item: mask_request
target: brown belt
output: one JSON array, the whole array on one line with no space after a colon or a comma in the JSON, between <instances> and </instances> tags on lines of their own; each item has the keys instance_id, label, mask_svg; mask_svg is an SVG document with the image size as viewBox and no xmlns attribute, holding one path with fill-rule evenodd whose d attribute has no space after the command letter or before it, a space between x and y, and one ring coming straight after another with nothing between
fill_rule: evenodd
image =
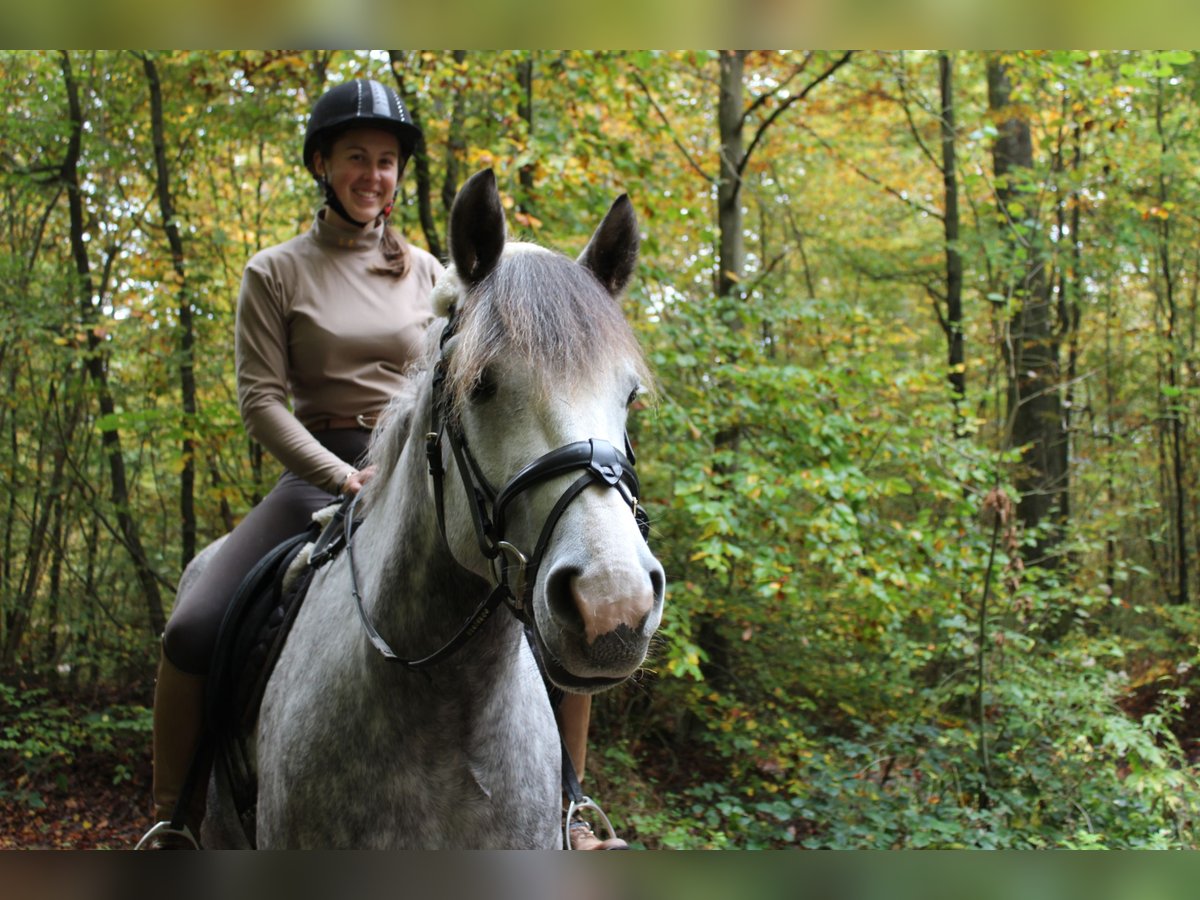
<instances>
[{"instance_id":1,"label":"brown belt","mask_svg":"<svg viewBox=\"0 0 1200 900\"><path fill-rule=\"evenodd\" d=\"M373 430L379 418L379 413L360 415L352 417L332 417L314 421L308 430L315 432L328 430L357 429L368 431Z\"/></svg>"}]
</instances>

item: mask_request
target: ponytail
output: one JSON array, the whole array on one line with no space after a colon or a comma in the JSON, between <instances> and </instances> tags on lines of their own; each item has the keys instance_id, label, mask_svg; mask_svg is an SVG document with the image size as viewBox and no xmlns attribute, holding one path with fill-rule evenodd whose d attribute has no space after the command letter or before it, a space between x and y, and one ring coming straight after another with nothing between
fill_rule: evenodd
<instances>
[{"instance_id":1,"label":"ponytail","mask_svg":"<svg viewBox=\"0 0 1200 900\"><path fill-rule=\"evenodd\" d=\"M368 270L371 274L385 275L395 279L403 278L409 272L409 254L407 244L398 232L389 223L385 223L381 246L381 251L385 261L384 264L371 266Z\"/></svg>"}]
</instances>

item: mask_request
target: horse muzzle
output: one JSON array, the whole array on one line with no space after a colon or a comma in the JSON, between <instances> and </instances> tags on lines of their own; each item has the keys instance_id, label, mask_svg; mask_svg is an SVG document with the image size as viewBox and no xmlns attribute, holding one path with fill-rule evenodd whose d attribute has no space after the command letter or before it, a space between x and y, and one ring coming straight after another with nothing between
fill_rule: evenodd
<instances>
[{"instance_id":1,"label":"horse muzzle","mask_svg":"<svg viewBox=\"0 0 1200 900\"><path fill-rule=\"evenodd\" d=\"M593 558L585 569L565 563L552 566L547 574L542 602L535 604L541 648L548 653L547 670L553 680L568 690L598 691L624 681L643 664L652 637L661 621L665 580L661 565L648 551L625 563Z\"/></svg>"}]
</instances>

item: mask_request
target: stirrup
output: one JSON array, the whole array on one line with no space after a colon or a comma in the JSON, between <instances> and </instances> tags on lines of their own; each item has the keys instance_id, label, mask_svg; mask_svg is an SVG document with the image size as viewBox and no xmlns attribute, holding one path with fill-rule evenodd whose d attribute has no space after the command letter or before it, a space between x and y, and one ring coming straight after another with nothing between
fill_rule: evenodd
<instances>
[{"instance_id":1,"label":"stirrup","mask_svg":"<svg viewBox=\"0 0 1200 900\"><path fill-rule=\"evenodd\" d=\"M185 825L180 828L174 828L170 821L163 820L153 825L138 842L134 849L139 850L146 849L147 845L156 837L170 835L181 837L192 845L193 849L200 850L200 845L189 827Z\"/></svg>"},{"instance_id":2,"label":"stirrup","mask_svg":"<svg viewBox=\"0 0 1200 900\"><path fill-rule=\"evenodd\" d=\"M588 796L581 796L578 801L572 800L568 805L563 822L564 849L573 850L570 832L573 823L581 822L590 828L590 824L585 820L576 818L578 812L582 810L593 810L607 836L604 840L617 838L616 832L604 810Z\"/></svg>"}]
</instances>

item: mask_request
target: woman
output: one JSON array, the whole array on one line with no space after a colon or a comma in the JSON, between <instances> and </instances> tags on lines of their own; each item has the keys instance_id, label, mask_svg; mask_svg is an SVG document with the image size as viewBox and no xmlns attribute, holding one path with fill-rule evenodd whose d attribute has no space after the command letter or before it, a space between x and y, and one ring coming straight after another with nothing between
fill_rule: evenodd
<instances>
[{"instance_id":1,"label":"woman","mask_svg":"<svg viewBox=\"0 0 1200 900\"><path fill-rule=\"evenodd\" d=\"M423 333L433 316L428 294L444 268L431 254L406 244L388 223L400 177L420 135L396 93L376 80L354 80L330 89L313 106L303 146L303 163L324 191L324 203L307 233L256 254L246 266L238 302L235 341L239 408L248 432L287 469L267 496L233 530L199 581L181 590L164 634L155 694L153 738L155 827L141 844L154 849L195 848L204 809L204 778L190 801L183 831L163 826L172 818L202 730L205 677L223 615L243 577L268 550L307 527L312 513L342 495L357 493L373 472L356 468L378 415L405 381L407 369L421 351ZM563 729L576 762L583 763L589 698L572 698L562 706ZM618 840L601 842L584 827L575 832L575 847L620 847Z\"/></svg>"}]
</instances>

